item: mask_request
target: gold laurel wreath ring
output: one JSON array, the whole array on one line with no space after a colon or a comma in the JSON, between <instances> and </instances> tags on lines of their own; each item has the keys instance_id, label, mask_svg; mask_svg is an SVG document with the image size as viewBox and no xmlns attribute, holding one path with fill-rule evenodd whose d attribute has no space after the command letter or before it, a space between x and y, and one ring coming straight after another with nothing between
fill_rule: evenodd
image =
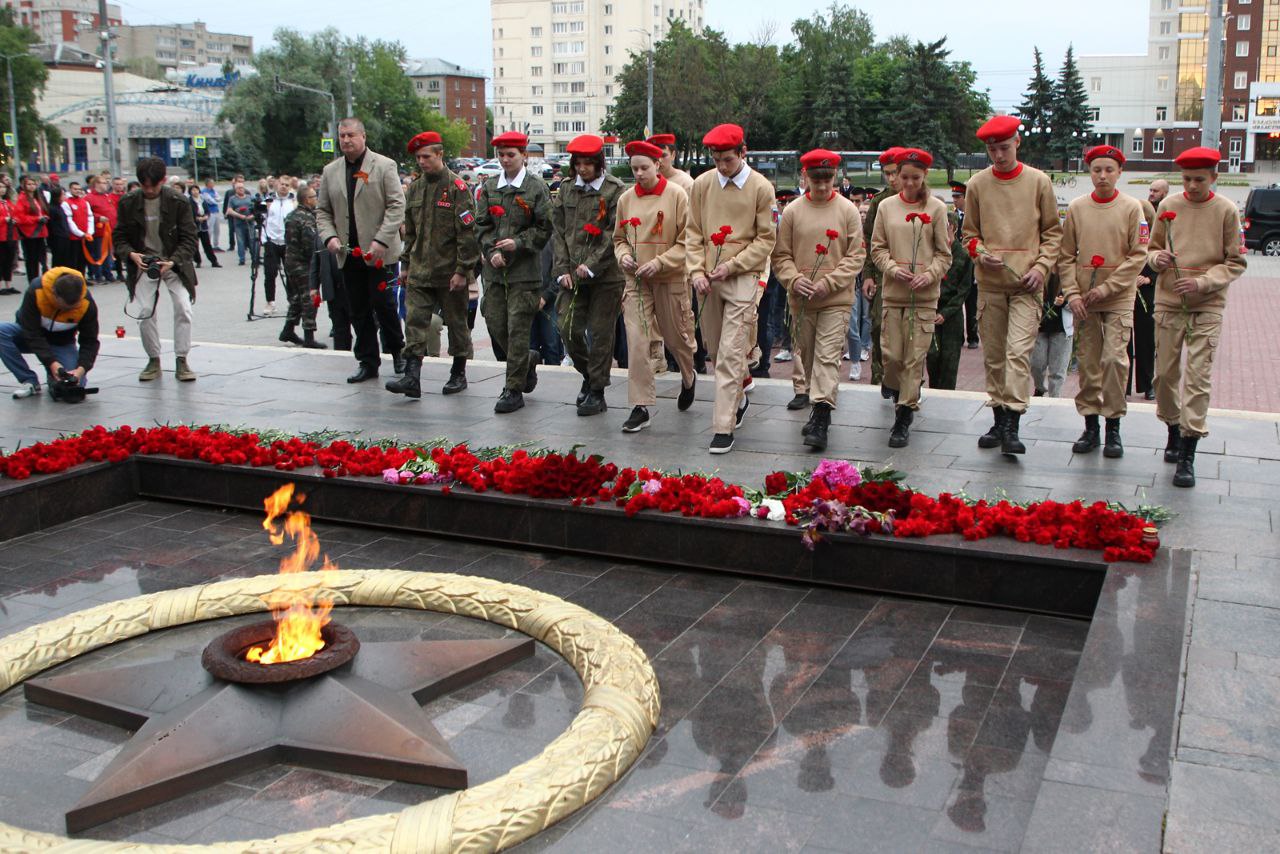
<instances>
[{"instance_id":1,"label":"gold laurel wreath ring","mask_svg":"<svg viewBox=\"0 0 1280 854\"><path fill-rule=\"evenodd\" d=\"M402 811L350 820L322 828L263 839L198 846L163 846L73 839L0 824L0 851L229 851L312 852L319 850L382 851L430 854L497 851L515 845L563 819L605 791L639 755L658 722L660 702L658 681L645 653L623 632L589 611L548 594L512 584L468 576L395 570L339 570L326 574L270 575L222 581L110 602L25 629L0 640L0 692L48 668L105 645L173 626L266 610L265 595L293 587L312 590L320 577L319 595L331 596L336 606L399 607L465 615L512 628L545 643L566 659L581 676L585 691L582 708L567 729L535 757L491 781L417 804Z\"/></svg>"}]
</instances>

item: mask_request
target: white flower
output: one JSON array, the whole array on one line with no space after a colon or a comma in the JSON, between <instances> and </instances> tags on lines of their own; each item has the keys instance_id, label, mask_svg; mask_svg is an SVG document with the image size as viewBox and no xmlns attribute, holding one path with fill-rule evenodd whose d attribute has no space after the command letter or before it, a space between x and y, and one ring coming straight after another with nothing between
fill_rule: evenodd
<instances>
[{"instance_id":1,"label":"white flower","mask_svg":"<svg viewBox=\"0 0 1280 854\"><path fill-rule=\"evenodd\" d=\"M766 498L761 501L760 506L766 508L768 512L767 520L771 521L785 521L786 513L782 500L770 498Z\"/></svg>"}]
</instances>

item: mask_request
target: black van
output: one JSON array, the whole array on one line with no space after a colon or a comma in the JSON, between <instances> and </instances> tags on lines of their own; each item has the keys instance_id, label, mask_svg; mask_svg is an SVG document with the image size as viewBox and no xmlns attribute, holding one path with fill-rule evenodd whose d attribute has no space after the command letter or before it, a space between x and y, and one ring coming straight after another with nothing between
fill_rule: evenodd
<instances>
[{"instance_id":1,"label":"black van","mask_svg":"<svg viewBox=\"0 0 1280 854\"><path fill-rule=\"evenodd\" d=\"M1252 189L1246 200L1244 212L1243 226L1245 230L1245 244L1248 249L1260 251L1267 256L1280 256L1280 187Z\"/></svg>"}]
</instances>

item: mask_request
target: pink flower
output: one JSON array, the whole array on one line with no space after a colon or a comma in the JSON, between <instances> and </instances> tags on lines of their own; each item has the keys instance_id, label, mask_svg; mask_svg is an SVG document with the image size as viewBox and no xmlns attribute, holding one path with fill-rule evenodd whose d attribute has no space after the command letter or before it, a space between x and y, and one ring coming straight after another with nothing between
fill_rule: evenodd
<instances>
[{"instance_id":1,"label":"pink flower","mask_svg":"<svg viewBox=\"0 0 1280 854\"><path fill-rule=\"evenodd\" d=\"M390 468L383 470L382 475L384 482L391 484L399 484L400 480L399 476L400 474L399 470L394 468Z\"/></svg>"},{"instance_id":2,"label":"pink flower","mask_svg":"<svg viewBox=\"0 0 1280 854\"><path fill-rule=\"evenodd\" d=\"M815 479L820 478L826 482L829 487L834 488L840 486L856 487L860 485L862 481L861 473L855 465L845 460L823 459L813 473Z\"/></svg>"},{"instance_id":3,"label":"pink flower","mask_svg":"<svg viewBox=\"0 0 1280 854\"><path fill-rule=\"evenodd\" d=\"M742 516L748 514L751 509L751 504L746 498L739 496L732 496L731 501L738 506L738 516Z\"/></svg>"},{"instance_id":4,"label":"pink flower","mask_svg":"<svg viewBox=\"0 0 1280 854\"><path fill-rule=\"evenodd\" d=\"M660 480L654 478L646 481L645 482L642 488L643 493L649 495L654 495L661 491L662 485Z\"/></svg>"}]
</instances>

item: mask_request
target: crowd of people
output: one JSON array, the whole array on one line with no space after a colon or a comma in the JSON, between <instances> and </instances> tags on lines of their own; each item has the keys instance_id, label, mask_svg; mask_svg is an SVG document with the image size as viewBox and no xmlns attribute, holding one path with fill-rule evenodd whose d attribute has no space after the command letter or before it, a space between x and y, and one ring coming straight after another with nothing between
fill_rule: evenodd
<instances>
[{"instance_id":1,"label":"crowd of people","mask_svg":"<svg viewBox=\"0 0 1280 854\"><path fill-rule=\"evenodd\" d=\"M317 308L327 304L334 347L353 351L357 365L351 384L375 379L388 352L397 375L385 388L419 399L423 357L439 355L444 331L452 364L444 395L464 392L477 309L507 373L494 413L517 412L537 385L537 364L564 362L581 374L576 414L586 417L608 412L605 396L614 363L629 371L627 434L650 428L656 414L656 374L679 373L678 412L691 408L698 375L714 365L711 454L729 453L747 415L753 383L777 362L791 362L792 410L809 409L800 440L817 451L827 447L844 358L858 381L863 360L896 412L888 446L907 447L924 386L954 389L962 348L980 346L993 424L978 446L1022 455L1021 419L1034 395L1057 395L1073 353L1081 374L1076 406L1085 423L1074 452L1123 456L1120 428L1129 384L1157 403L1157 417L1169 427L1165 459L1176 464L1175 485L1193 486L1196 443L1205 435L1211 371L1228 285L1245 270L1236 207L1213 192L1219 153L1198 147L1178 156L1184 191L1175 195L1159 180L1144 201L1119 192L1124 153L1103 144L1084 154L1094 190L1060 211L1049 177L1018 160L1019 120L997 115L978 131L992 165L964 183L951 182L951 208L929 190L930 153L915 147L891 147L879 157L884 186L874 191L841 179L841 155L820 148L803 154L800 188L780 189L747 164L743 129L719 124L702 139L714 167L695 178L675 167L676 137L665 133L626 143L634 185L609 174L601 137L582 134L568 145L570 173L554 192L526 164L527 137L514 131L493 138L502 173L474 187L447 167L439 134L422 132L407 143L418 170L406 179L393 159L368 149L363 124L353 117L339 123L340 156L315 177L266 177L252 194L241 175L220 198L211 180L203 187L167 180L163 160L144 158L131 185L103 174L63 195L54 175L42 186L28 175L15 199L6 184L0 198L8 238L0 265L11 279L20 243L31 285L16 323L0 325L0 353L29 396L40 388L20 352L34 352L52 377L69 362L69 313L77 317L82 339L75 378L82 383L97 350L82 342L97 318L86 286L124 275L148 360L139 380L159 378L158 292L167 289L174 309L176 377L196 379L187 361L200 248L216 267L222 222L241 264L263 260L266 315L275 314L277 279L289 299L280 341L317 349Z\"/></svg>"}]
</instances>

